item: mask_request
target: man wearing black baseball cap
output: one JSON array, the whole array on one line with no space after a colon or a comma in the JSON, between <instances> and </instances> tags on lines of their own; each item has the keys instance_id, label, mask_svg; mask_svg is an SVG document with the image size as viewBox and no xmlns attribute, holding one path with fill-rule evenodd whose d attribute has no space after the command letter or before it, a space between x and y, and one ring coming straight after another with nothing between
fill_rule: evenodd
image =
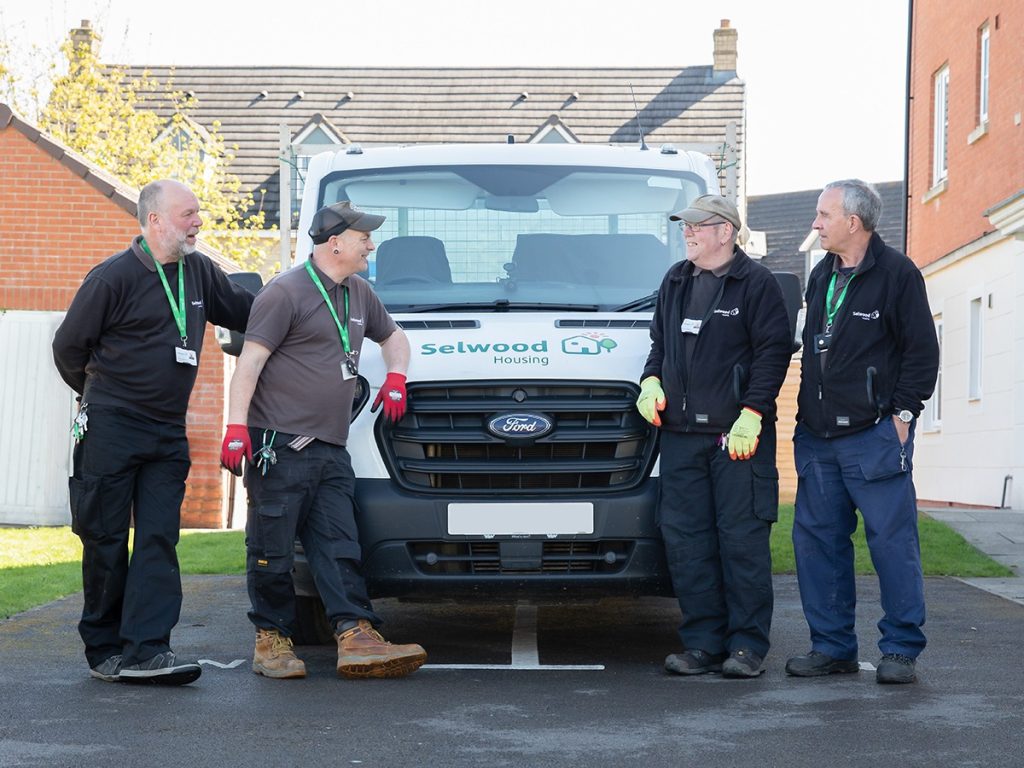
<instances>
[{"instance_id":1,"label":"man wearing black baseball cap","mask_svg":"<svg viewBox=\"0 0 1024 768\"><path fill-rule=\"evenodd\" d=\"M421 646L388 644L376 630L382 621L373 611L360 569L361 557L353 500L355 478L346 447L363 338L378 342L388 372L372 408L383 403L385 419L401 421L406 409L405 377L411 352L408 341L360 273L368 269L367 256L375 249L371 235L386 219L340 202L318 210L309 231L315 247L308 260L273 279L257 296L230 390L229 423L222 447L222 464L240 474L243 456L247 459L246 482L249 499L246 542L250 619L257 628L252 671L271 678L305 678L305 664L294 654L291 637L295 627L295 596L292 575L294 537L299 536L338 645L337 674L346 677L399 677L415 671L427 658Z\"/></svg>"},{"instance_id":2,"label":"man wearing black baseball cap","mask_svg":"<svg viewBox=\"0 0 1024 768\"><path fill-rule=\"evenodd\" d=\"M775 453L775 401L789 365L791 346L788 318L779 285L767 269L750 259L735 243L742 222L735 204L716 194L700 196L669 219L680 224L688 258L670 268L660 288L651 328L651 350L642 375L638 411L660 430L660 489L658 514L673 585L684 618L678 631L685 650L664 660L667 671L685 676L720 671L725 677L746 678L760 676L768 647L773 604L769 534L778 508L778 478Z\"/></svg>"}]
</instances>

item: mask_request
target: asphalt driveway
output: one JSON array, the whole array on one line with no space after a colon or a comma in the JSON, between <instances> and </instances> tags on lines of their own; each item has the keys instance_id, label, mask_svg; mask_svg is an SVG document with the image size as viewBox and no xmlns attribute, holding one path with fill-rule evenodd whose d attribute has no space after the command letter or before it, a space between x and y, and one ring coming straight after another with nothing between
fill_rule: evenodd
<instances>
[{"instance_id":1,"label":"asphalt driveway","mask_svg":"<svg viewBox=\"0 0 1024 768\"><path fill-rule=\"evenodd\" d=\"M1024 622L1024 607L952 579L926 579L929 647L918 663L920 682L909 686L877 686L872 672L809 680L789 679L782 670L787 656L808 648L794 577L777 578L773 651L759 680L666 676L660 665L665 654L677 650L675 602L664 598L561 605L379 603L388 640L421 642L431 655L427 666L404 680L345 681L335 677L331 646L301 648L311 675L304 681L271 681L249 671L252 644L243 577L187 577L182 620L173 639L178 654L204 660L204 675L195 685L175 689L103 683L89 677L75 628L81 596L72 596L0 623L0 765L85 767L341 765L384 766L783 766L787 768L859 766L1024 766L1024 675L1018 650ZM859 620L862 662L876 663L877 593L871 578L861 578Z\"/></svg>"}]
</instances>

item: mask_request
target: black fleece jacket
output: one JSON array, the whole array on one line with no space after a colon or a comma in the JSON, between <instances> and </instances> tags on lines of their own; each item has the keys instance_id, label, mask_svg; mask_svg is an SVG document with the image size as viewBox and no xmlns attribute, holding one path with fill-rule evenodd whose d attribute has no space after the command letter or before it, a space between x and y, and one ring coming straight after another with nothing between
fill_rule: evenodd
<instances>
[{"instance_id":1,"label":"black fleece jacket","mask_svg":"<svg viewBox=\"0 0 1024 768\"><path fill-rule=\"evenodd\" d=\"M875 424L882 417L907 409L917 417L933 390L939 365L939 348L923 277L913 261L884 243L877 233L873 233L864 259L857 268L832 326L832 339L823 365L815 350L814 337L824 329L825 300L836 257L829 252L811 272L806 289L806 319L803 336L801 383L798 398L798 422L813 434L827 438L854 433ZM869 399L868 378L872 379L874 399Z\"/></svg>"},{"instance_id":2,"label":"black fleece jacket","mask_svg":"<svg viewBox=\"0 0 1024 768\"><path fill-rule=\"evenodd\" d=\"M198 367L176 362L174 349L182 344L163 285L149 256L141 248L137 237L130 248L105 260L88 272L52 342L54 361L63 380L84 398L82 402L121 406L163 422L184 424L189 398L196 379ZM244 332L254 295L232 282L209 258L197 252L185 257L185 278L187 347L200 358L207 322ZM162 266L172 293L177 299L178 262Z\"/></svg>"},{"instance_id":3,"label":"black fleece jacket","mask_svg":"<svg viewBox=\"0 0 1024 768\"><path fill-rule=\"evenodd\" d=\"M789 321L780 287L768 269L753 261L737 246L729 271L722 279L720 295L712 303L695 342L690 366L687 371L681 327L686 298L693 276L693 263L685 260L670 267L661 285L651 325L651 349L641 379L654 375L660 378L666 397L666 409L661 415L662 429L680 432L723 433L729 431L744 406L762 414L766 424L775 420L777 396L785 377L792 352ZM739 374L739 399L735 394L733 377Z\"/></svg>"}]
</instances>

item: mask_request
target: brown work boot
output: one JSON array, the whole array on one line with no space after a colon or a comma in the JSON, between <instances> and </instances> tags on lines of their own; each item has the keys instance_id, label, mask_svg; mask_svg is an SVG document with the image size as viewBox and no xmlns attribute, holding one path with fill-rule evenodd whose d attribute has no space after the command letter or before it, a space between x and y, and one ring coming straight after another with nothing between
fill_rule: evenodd
<instances>
[{"instance_id":1,"label":"brown work boot","mask_svg":"<svg viewBox=\"0 0 1024 768\"><path fill-rule=\"evenodd\" d=\"M384 640L367 620L359 620L357 626L336 635L338 646L338 656L337 669L339 675L348 678L395 678L407 675L415 671L426 661L427 655L424 649L416 644L395 645Z\"/></svg>"},{"instance_id":2,"label":"brown work boot","mask_svg":"<svg viewBox=\"0 0 1024 768\"><path fill-rule=\"evenodd\" d=\"M291 639L283 636L276 630L257 629L255 649L252 668L255 673L272 678L282 679L293 678L304 678L306 674L304 662L296 657Z\"/></svg>"}]
</instances>

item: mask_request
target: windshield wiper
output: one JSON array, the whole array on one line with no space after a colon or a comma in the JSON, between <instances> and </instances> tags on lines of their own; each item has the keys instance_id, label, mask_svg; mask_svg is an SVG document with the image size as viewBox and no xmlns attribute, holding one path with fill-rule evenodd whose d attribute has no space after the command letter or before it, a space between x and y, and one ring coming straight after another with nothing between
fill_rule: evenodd
<instances>
[{"instance_id":1,"label":"windshield wiper","mask_svg":"<svg viewBox=\"0 0 1024 768\"><path fill-rule=\"evenodd\" d=\"M658 294L657 290L650 294L622 305L611 310L614 312L623 312L636 311L655 306Z\"/></svg>"},{"instance_id":2,"label":"windshield wiper","mask_svg":"<svg viewBox=\"0 0 1024 768\"><path fill-rule=\"evenodd\" d=\"M462 302L440 303L428 305L410 305L405 308L391 307L390 312L419 313L443 311L493 311L498 312L521 311L562 311L595 312L600 310L600 305L535 302L512 302L506 299L501 299L491 302Z\"/></svg>"}]
</instances>

